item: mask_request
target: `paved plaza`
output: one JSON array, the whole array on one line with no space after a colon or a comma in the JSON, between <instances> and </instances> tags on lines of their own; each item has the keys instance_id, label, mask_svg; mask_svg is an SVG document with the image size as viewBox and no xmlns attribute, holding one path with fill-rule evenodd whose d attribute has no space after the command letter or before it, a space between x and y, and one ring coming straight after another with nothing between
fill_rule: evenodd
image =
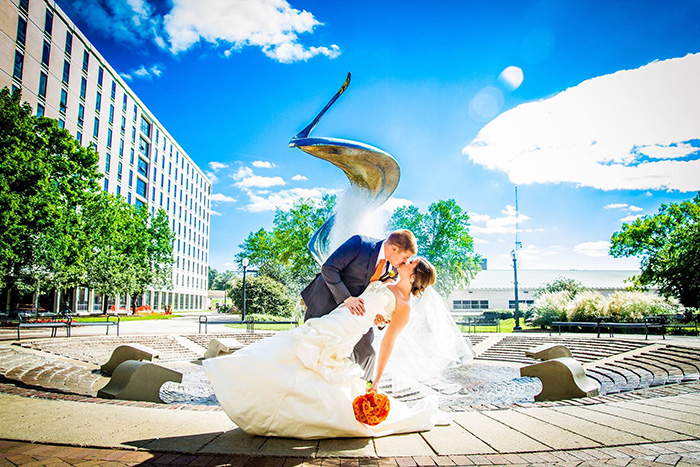
<instances>
[{"instance_id":1,"label":"paved plaza","mask_svg":"<svg viewBox=\"0 0 700 467\"><path fill-rule=\"evenodd\" d=\"M471 393L462 388L460 397L442 407L452 413L453 423L426 432L372 439L328 439L311 441L251 436L239 430L216 404L179 402L164 404L98 399L95 392L108 381L97 370L119 343L136 342L158 349L163 366L178 368L196 365L212 336L234 334L246 345L270 333L247 334L224 327L225 316L211 313L207 335L198 333L197 314L164 321L123 322L120 336L100 334L100 328L77 328L71 337L48 338L46 330L28 334L18 343L11 330L0 331L0 465L233 465L237 466L350 465L354 466L503 465L700 465L700 341L697 337L623 336L599 338L577 334L481 334L471 337L477 356L475 365L496 365L512 371L527 363L523 351L546 342L564 343L584 366L588 375L601 383L603 396L556 402L469 403Z\"/></svg>"}]
</instances>

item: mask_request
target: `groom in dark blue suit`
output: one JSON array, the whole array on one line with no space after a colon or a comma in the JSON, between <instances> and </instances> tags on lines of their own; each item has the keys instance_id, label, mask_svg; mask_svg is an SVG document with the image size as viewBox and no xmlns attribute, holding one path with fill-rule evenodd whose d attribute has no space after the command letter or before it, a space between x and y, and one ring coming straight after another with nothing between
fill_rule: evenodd
<instances>
[{"instance_id":1,"label":"groom in dark blue suit","mask_svg":"<svg viewBox=\"0 0 700 467\"><path fill-rule=\"evenodd\" d=\"M409 230L399 230L394 232L384 241L358 235L350 238L333 252L322 266L321 272L301 293L306 306L305 320L326 315L343 303L353 314L363 315L365 311L362 299L358 298L372 280L385 280L397 274L395 268L404 263L418 251L414 235ZM365 371L365 379L373 378L375 353L372 347L373 331L371 328L354 347L353 358Z\"/></svg>"}]
</instances>

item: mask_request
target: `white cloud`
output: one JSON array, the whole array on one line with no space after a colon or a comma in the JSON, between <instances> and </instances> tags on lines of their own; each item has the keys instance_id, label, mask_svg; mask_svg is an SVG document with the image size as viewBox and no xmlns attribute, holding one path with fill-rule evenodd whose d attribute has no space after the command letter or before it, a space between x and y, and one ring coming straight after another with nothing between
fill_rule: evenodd
<instances>
[{"instance_id":1,"label":"white cloud","mask_svg":"<svg viewBox=\"0 0 700 467\"><path fill-rule=\"evenodd\" d=\"M574 246L574 252L578 254L590 257L604 257L608 256L608 252L611 244L607 241L591 241L589 242L585 242Z\"/></svg>"},{"instance_id":2,"label":"white cloud","mask_svg":"<svg viewBox=\"0 0 700 467\"><path fill-rule=\"evenodd\" d=\"M268 188L274 186L282 186L286 184L284 180L280 176L272 177L266 177L253 175L242 179L234 185L242 189L259 188Z\"/></svg>"},{"instance_id":3,"label":"white cloud","mask_svg":"<svg viewBox=\"0 0 700 467\"><path fill-rule=\"evenodd\" d=\"M162 74L165 67L161 64L156 64L149 67L142 65L138 68L134 69L127 73L119 73L123 78L130 81L136 78L141 79L145 79L150 80L154 78L159 78Z\"/></svg>"},{"instance_id":4,"label":"white cloud","mask_svg":"<svg viewBox=\"0 0 700 467\"><path fill-rule=\"evenodd\" d=\"M638 219L642 217L642 215L629 215L619 220L622 222L633 222Z\"/></svg>"},{"instance_id":5,"label":"white cloud","mask_svg":"<svg viewBox=\"0 0 700 467\"><path fill-rule=\"evenodd\" d=\"M172 10L163 19L164 28L170 43L170 50L176 54L189 49L200 41L227 48L226 56L247 46L260 47L265 55L283 63L305 60L317 55L324 55L330 58L336 58L341 52L337 45L326 47L307 47L299 42L299 34L312 33L315 27L321 24L310 12L293 9L286 0L210 0L203 6L201 0L174 0Z\"/></svg>"},{"instance_id":6,"label":"white cloud","mask_svg":"<svg viewBox=\"0 0 700 467\"><path fill-rule=\"evenodd\" d=\"M511 91L516 89L522 84L523 80L523 73L522 69L516 66L509 66L502 71L499 75L499 80L507 89Z\"/></svg>"},{"instance_id":7,"label":"white cloud","mask_svg":"<svg viewBox=\"0 0 700 467\"><path fill-rule=\"evenodd\" d=\"M234 202L238 201L234 198L220 193L215 193L211 195L211 201L217 203Z\"/></svg>"},{"instance_id":8,"label":"white cloud","mask_svg":"<svg viewBox=\"0 0 700 467\"><path fill-rule=\"evenodd\" d=\"M643 208L637 206L631 205L630 205L628 209L633 212L639 212L643 211Z\"/></svg>"},{"instance_id":9,"label":"white cloud","mask_svg":"<svg viewBox=\"0 0 700 467\"><path fill-rule=\"evenodd\" d=\"M253 166L257 168L273 168L277 166L271 162L267 161L257 160L252 163Z\"/></svg>"},{"instance_id":10,"label":"white cloud","mask_svg":"<svg viewBox=\"0 0 700 467\"><path fill-rule=\"evenodd\" d=\"M501 212L505 216L494 218L488 215L482 215L475 213L469 212L470 230L470 234L482 235L486 235L512 233L514 234L518 217L521 224L531 218L521 213L517 216L514 206L506 205L506 208Z\"/></svg>"},{"instance_id":11,"label":"white cloud","mask_svg":"<svg viewBox=\"0 0 700 467\"><path fill-rule=\"evenodd\" d=\"M210 214L213 216L222 216L222 214L216 211L212 210L210 210Z\"/></svg>"},{"instance_id":12,"label":"white cloud","mask_svg":"<svg viewBox=\"0 0 700 467\"><path fill-rule=\"evenodd\" d=\"M214 184L218 183L219 179L215 174L214 172L208 171L207 170L206 175L209 178L212 183L213 184Z\"/></svg>"},{"instance_id":13,"label":"white cloud","mask_svg":"<svg viewBox=\"0 0 700 467\"><path fill-rule=\"evenodd\" d=\"M284 190L274 193L268 194L268 196L262 196L258 193L249 193L251 203L241 208L241 209L253 212L273 211L278 208L285 210L289 210L297 199L302 198L310 198L316 201L320 200L324 194L334 194L336 190L321 188L313 188L309 189L299 188Z\"/></svg>"},{"instance_id":14,"label":"white cloud","mask_svg":"<svg viewBox=\"0 0 700 467\"><path fill-rule=\"evenodd\" d=\"M609 204L605 206L604 205L604 209L623 209L628 208L629 205L625 203L612 203L614 204Z\"/></svg>"},{"instance_id":15,"label":"white cloud","mask_svg":"<svg viewBox=\"0 0 700 467\"><path fill-rule=\"evenodd\" d=\"M243 167L239 167L238 171L230 176L235 180L242 180L249 177L253 176L253 170L248 167L247 167L241 166Z\"/></svg>"},{"instance_id":16,"label":"white cloud","mask_svg":"<svg viewBox=\"0 0 700 467\"><path fill-rule=\"evenodd\" d=\"M208 163L208 165L212 170L217 171L219 170L230 167L226 164L220 162L214 161L212 161Z\"/></svg>"},{"instance_id":17,"label":"white cloud","mask_svg":"<svg viewBox=\"0 0 700 467\"><path fill-rule=\"evenodd\" d=\"M298 174L294 176L293 175L292 180L297 181L305 181L309 179L305 176Z\"/></svg>"},{"instance_id":18,"label":"white cloud","mask_svg":"<svg viewBox=\"0 0 700 467\"><path fill-rule=\"evenodd\" d=\"M626 70L588 80L549 99L521 105L500 115L484 127L477 136L463 151L474 163L505 172L514 184L567 182L604 190L625 189L641 190L656 189L695 191L700 187L700 149L689 143L700 138L700 61L699 53L679 58L655 62L634 70ZM487 104L486 111L476 114L484 118L489 113Z\"/></svg>"}]
</instances>

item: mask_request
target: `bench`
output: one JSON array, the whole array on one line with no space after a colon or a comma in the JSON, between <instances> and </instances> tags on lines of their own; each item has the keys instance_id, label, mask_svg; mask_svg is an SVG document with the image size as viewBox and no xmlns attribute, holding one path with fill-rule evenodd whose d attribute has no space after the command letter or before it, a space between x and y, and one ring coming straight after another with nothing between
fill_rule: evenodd
<instances>
[{"instance_id":1,"label":"bench","mask_svg":"<svg viewBox=\"0 0 700 467\"><path fill-rule=\"evenodd\" d=\"M136 343L131 343L118 346L114 349L108 362L101 366L101 371L105 373L113 373L118 366L122 363L131 360L146 360L150 361L160 356L157 351L144 345Z\"/></svg>"},{"instance_id":2,"label":"bench","mask_svg":"<svg viewBox=\"0 0 700 467\"><path fill-rule=\"evenodd\" d=\"M150 362L128 360L119 364L115 369L110 380L107 385L98 391L97 396L102 398L163 403L159 393L161 386L168 381L182 383L182 373L161 366Z\"/></svg>"},{"instance_id":3,"label":"bench","mask_svg":"<svg viewBox=\"0 0 700 467\"><path fill-rule=\"evenodd\" d=\"M17 318L17 341L21 340L21 329L38 329L40 328L51 329L51 337L55 337L59 328L66 328L66 337L70 337L70 333L71 317L57 314L52 314L34 315L28 316L22 313L18 313ZM32 320L43 320L41 321L30 321Z\"/></svg>"},{"instance_id":4,"label":"bench","mask_svg":"<svg viewBox=\"0 0 700 467\"><path fill-rule=\"evenodd\" d=\"M579 322L557 321L551 323L549 335L550 336L555 325L558 329L559 334L561 334L561 328L574 326L577 327L587 327L594 328L598 338L603 329L607 329L609 337L614 337L613 328L644 329L645 333L645 340L648 339L649 329L659 329L665 341L665 326L662 319L655 317L645 317L643 322L627 323L604 321L603 318L599 318L594 322Z\"/></svg>"},{"instance_id":5,"label":"bench","mask_svg":"<svg viewBox=\"0 0 700 467\"><path fill-rule=\"evenodd\" d=\"M118 315L107 315L103 321L82 321L78 322L74 320L71 321L71 326L75 327L92 326L106 326L106 335L109 335L109 328L112 326L116 326L116 335L119 336L119 332L120 318ZM71 313L69 316L73 316Z\"/></svg>"},{"instance_id":6,"label":"bench","mask_svg":"<svg viewBox=\"0 0 700 467\"><path fill-rule=\"evenodd\" d=\"M213 358L223 355L228 355L244 347L237 339L230 337L228 338L214 338L209 341L208 348L203 357L204 359Z\"/></svg>"}]
</instances>

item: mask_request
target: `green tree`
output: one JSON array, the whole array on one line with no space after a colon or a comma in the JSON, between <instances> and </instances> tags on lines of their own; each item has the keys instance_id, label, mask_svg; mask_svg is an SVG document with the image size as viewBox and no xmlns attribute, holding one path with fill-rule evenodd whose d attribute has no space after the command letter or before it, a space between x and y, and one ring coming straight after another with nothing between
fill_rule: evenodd
<instances>
[{"instance_id":1,"label":"green tree","mask_svg":"<svg viewBox=\"0 0 700 467\"><path fill-rule=\"evenodd\" d=\"M213 289L212 285L218 274L218 271L210 266L208 266L208 281L207 286L208 290L216 290L214 289Z\"/></svg>"},{"instance_id":2,"label":"green tree","mask_svg":"<svg viewBox=\"0 0 700 467\"><path fill-rule=\"evenodd\" d=\"M419 209L413 205L396 209L389 221L389 230L408 229L415 233L418 244L418 254L429 260L436 268L438 275L436 286L441 295L448 296L454 289L468 285L469 281L480 269L480 257L473 252L473 240L469 233L469 216L453 199L448 200L441 200L430 205L426 213L421 213Z\"/></svg>"},{"instance_id":3,"label":"green tree","mask_svg":"<svg viewBox=\"0 0 700 467\"><path fill-rule=\"evenodd\" d=\"M296 201L290 210L277 209L273 221L274 228L271 232L261 229L250 234L239 247L241 251L236 258L239 263L244 257L249 259L251 268L256 268L259 275L266 275L282 283L293 297L314 278L321 269L309 253L307 245L314 232L331 216L335 201L335 196L325 196L319 204L310 199L302 198Z\"/></svg>"},{"instance_id":4,"label":"green tree","mask_svg":"<svg viewBox=\"0 0 700 467\"><path fill-rule=\"evenodd\" d=\"M82 228L83 209L99 189L95 181L101 178L97 167L98 155L94 150L82 147L67 131L60 128L55 120L34 117L28 103L20 104L21 96L19 91L12 94L5 88L0 91L0 272L0 287L8 286L24 291L39 290L76 285L81 278L85 257L85 234Z\"/></svg>"},{"instance_id":5,"label":"green tree","mask_svg":"<svg viewBox=\"0 0 700 467\"><path fill-rule=\"evenodd\" d=\"M700 307L700 192L692 200L660 206L658 214L641 217L630 224L624 223L621 230L612 235L610 254L615 257L640 257L642 273L634 278L635 282L644 289L655 284L663 295L676 297L685 307Z\"/></svg>"},{"instance_id":6,"label":"green tree","mask_svg":"<svg viewBox=\"0 0 700 467\"><path fill-rule=\"evenodd\" d=\"M282 284L267 276L251 276L246 278L246 316L253 315L264 315L264 314L287 318L291 317L295 302L284 289ZM229 294L230 298L238 310L243 310L243 283L242 279L236 279Z\"/></svg>"}]
</instances>

